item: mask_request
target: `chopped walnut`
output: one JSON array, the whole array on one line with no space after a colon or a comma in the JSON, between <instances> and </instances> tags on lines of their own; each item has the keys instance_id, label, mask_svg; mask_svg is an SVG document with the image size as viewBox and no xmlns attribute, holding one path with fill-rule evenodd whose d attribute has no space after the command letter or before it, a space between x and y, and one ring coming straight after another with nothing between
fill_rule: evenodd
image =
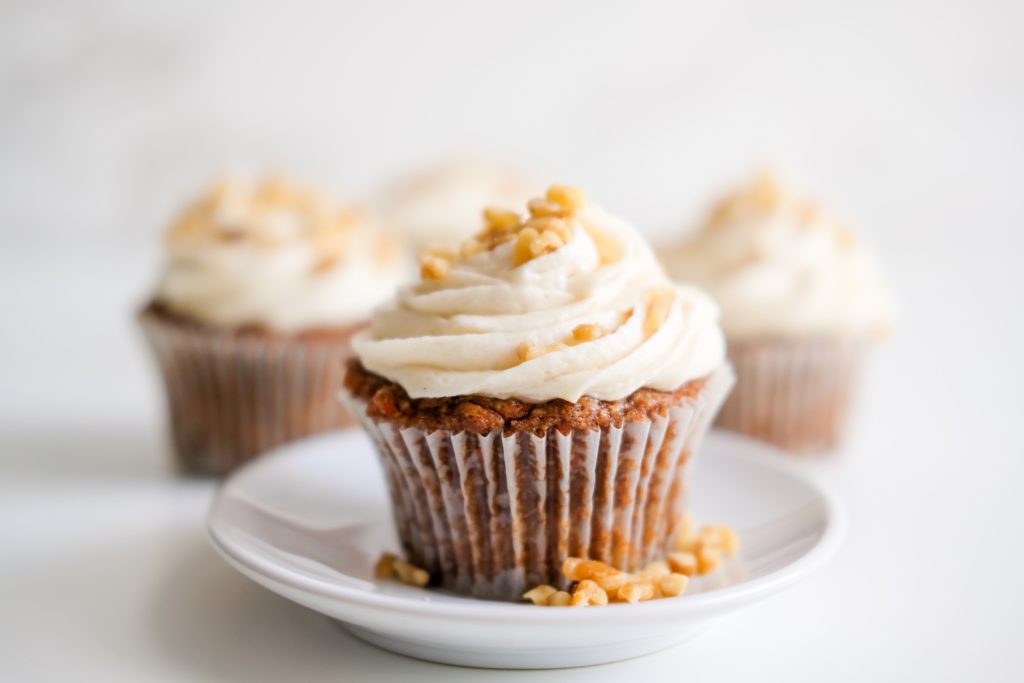
<instances>
[{"instance_id":1,"label":"chopped walnut","mask_svg":"<svg viewBox=\"0 0 1024 683\"><path fill-rule=\"evenodd\" d=\"M492 230L513 230L521 224L521 217L517 212L498 208L486 208L484 211L484 217L488 228Z\"/></svg>"},{"instance_id":2,"label":"chopped walnut","mask_svg":"<svg viewBox=\"0 0 1024 683\"><path fill-rule=\"evenodd\" d=\"M677 521L676 540L676 548L682 550L689 549L692 541L696 540L696 527L693 518L689 515L684 515Z\"/></svg>"},{"instance_id":3,"label":"chopped walnut","mask_svg":"<svg viewBox=\"0 0 1024 683\"><path fill-rule=\"evenodd\" d=\"M608 605L608 595L598 584L591 580L587 579L578 582L572 593L570 601L570 606L577 606L604 605Z\"/></svg>"},{"instance_id":4,"label":"chopped walnut","mask_svg":"<svg viewBox=\"0 0 1024 683\"><path fill-rule=\"evenodd\" d=\"M517 364L529 361L552 352L563 350L568 348L565 344L559 343L553 343L541 348L529 341L521 342L516 348L515 353Z\"/></svg>"},{"instance_id":5,"label":"chopped walnut","mask_svg":"<svg viewBox=\"0 0 1024 683\"><path fill-rule=\"evenodd\" d=\"M575 212L583 208L587 204L587 199L584 191L577 187L564 185L553 185L548 190L546 194L546 199L551 202L561 205L571 212Z\"/></svg>"},{"instance_id":6,"label":"chopped walnut","mask_svg":"<svg viewBox=\"0 0 1024 683\"><path fill-rule=\"evenodd\" d=\"M592 323L594 324L583 324L579 325L573 329L572 340L572 344L578 344L599 339L608 333L600 324Z\"/></svg>"},{"instance_id":7,"label":"chopped walnut","mask_svg":"<svg viewBox=\"0 0 1024 683\"><path fill-rule=\"evenodd\" d=\"M697 549L696 555L698 563L698 574L704 574L709 573L717 569L721 561L721 552L715 548L707 546L702 546Z\"/></svg>"},{"instance_id":8,"label":"chopped walnut","mask_svg":"<svg viewBox=\"0 0 1024 683\"><path fill-rule=\"evenodd\" d=\"M374 569L374 574L377 578L386 579L396 578L394 564L399 558L395 555L391 553L383 553L376 563Z\"/></svg>"},{"instance_id":9,"label":"chopped walnut","mask_svg":"<svg viewBox=\"0 0 1024 683\"><path fill-rule=\"evenodd\" d=\"M460 258L467 258L482 251L490 251L509 242L515 241L514 259L517 266L562 247L571 240L573 228L571 221L574 215L585 203L585 197L580 190L566 186L553 186L545 197L535 198L528 203L529 217L525 220L516 212L494 208L484 209L485 226L480 234L464 243L460 249Z\"/></svg>"},{"instance_id":10,"label":"chopped walnut","mask_svg":"<svg viewBox=\"0 0 1024 683\"><path fill-rule=\"evenodd\" d=\"M682 549L668 553L666 560L650 562L637 573L626 572L604 562L576 557L566 557L561 568L562 574L575 584L571 595L547 585L538 586L523 596L535 604L552 605L600 605L617 602L635 603L642 601L676 597L684 594L691 576L709 573L719 566L723 557L739 551L739 536L732 528L724 525L707 525L696 534L691 518L683 516L678 523L677 545Z\"/></svg>"},{"instance_id":11,"label":"chopped walnut","mask_svg":"<svg viewBox=\"0 0 1024 683\"><path fill-rule=\"evenodd\" d=\"M526 592L522 597L536 605L543 606L569 606L571 602L572 596L569 592L559 590L549 585L540 585Z\"/></svg>"},{"instance_id":12,"label":"chopped walnut","mask_svg":"<svg viewBox=\"0 0 1024 683\"><path fill-rule=\"evenodd\" d=\"M579 325L573 331L572 335L564 342L555 342L542 347L537 345L530 341L524 341L515 348L515 364L526 362L555 351L560 351L576 345L601 338L607 333L601 325L595 323Z\"/></svg>"},{"instance_id":13,"label":"chopped walnut","mask_svg":"<svg viewBox=\"0 0 1024 683\"><path fill-rule=\"evenodd\" d=\"M640 573L641 578L648 580L658 579L671 573L669 565L663 561L656 561L650 563L643 568Z\"/></svg>"},{"instance_id":14,"label":"chopped walnut","mask_svg":"<svg viewBox=\"0 0 1024 683\"><path fill-rule=\"evenodd\" d=\"M314 188L302 185L284 177L270 177L251 182L234 179L223 179L211 185L207 191L187 208L168 232L168 242L174 246L203 246L242 243L264 250L274 250L291 243L309 244L313 253L312 266L313 272L322 273L343 263L350 250L354 226L365 225L365 213L353 207L340 206L330 197ZM393 263L399 252L391 239L383 235L370 236L372 254L382 266Z\"/></svg>"},{"instance_id":15,"label":"chopped walnut","mask_svg":"<svg viewBox=\"0 0 1024 683\"><path fill-rule=\"evenodd\" d=\"M535 217L555 217L564 218L572 215L572 209L568 207L545 198L536 198L529 201L528 206L531 215Z\"/></svg>"},{"instance_id":16,"label":"chopped walnut","mask_svg":"<svg viewBox=\"0 0 1024 683\"><path fill-rule=\"evenodd\" d=\"M638 581L624 584L616 591L616 596L619 601L634 603L641 601L649 600L655 597L655 590L654 585L649 581Z\"/></svg>"},{"instance_id":17,"label":"chopped walnut","mask_svg":"<svg viewBox=\"0 0 1024 683\"><path fill-rule=\"evenodd\" d=\"M386 579L397 579L404 583L420 587L426 586L431 578L427 571L403 560L391 553L384 553L376 563L374 569L374 575L379 578Z\"/></svg>"},{"instance_id":18,"label":"chopped walnut","mask_svg":"<svg viewBox=\"0 0 1024 683\"><path fill-rule=\"evenodd\" d=\"M531 360L542 355L541 350L537 346L527 340L518 345L516 349L516 358L521 363Z\"/></svg>"},{"instance_id":19,"label":"chopped walnut","mask_svg":"<svg viewBox=\"0 0 1024 683\"><path fill-rule=\"evenodd\" d=\"M572 595L565 591L557 591L548 598L547 605L550 606L570 606Z\"/></svg>"},{"instance_id":20,"label":"chopped walnut","mask_svg":"<svg viewBox=\"0 0 1024 683\"><path fill-rule=\"evenodd\" d=\"M702 528L699 535L699 539L702 544L716 548L726 555L732 555L738 552L740 544L739 536L734 529L725 525L709 525Z\"/></svg>"},{"instance_id":21,"label":"chopped walnut","mask_svg":"<svg viewBox=\"0 0 1024 683\"><path fill-rule=\"evenodd\" d=\"M524 225L524 229L532 228L542 235L546 232L551 232L564 243L568 242L572 237L571 223L567 220L563 218L551 217L531 217Z\"/></svg>"},{"instance_id":22,"label":"chopped walnut","mask_svg":"<svg viewBox=\"0 0 1024 683\"><path fill-rule=\"evenodd\" d=\"M573 581L592 580L605 590L614 590L630 579L630 575L618 569L600 561L569 557L563 562L562 571L567 578Z\"/></svg>"},{"instance_id":23,"label":"chopped walnut","mask_svg":"<svg viewBox=\"0 0 1024 683\"><path fill-rule=\"evenodd\" d=\"M682 573L672 573L660 578L658 584L661 594L665 597L675 597L683 594L687 588L689 580L688 576Z\"/></svg>"},{"instance_id":24,"label":"chopped walnut","mask_svg":"<svg viewBox=\"0 0 1024 683\"><path fill-rule=\"evenodd\" d=\"M659 330L666 320L673 304L675 300L675 292L670 289L654 289L650 293L646 317L644 323L644 332L647 337L651 336Z\"/></svg>"},{"instance_id":25,"label":"chopped walnut","mask_svg":"<svg viewBox=\"0 0 1024 683\"><path fill-rule=\"evenodd\" d=\"M720 561L722 556L730 556L736 554L740 547L740 539L736 531L727 525L708 525L701 528L699 532L695 533L692 524L684 523L681 532L677 537L676 547L682 554L676 556L678 561L690 561L686 558L682 559L684 555L692 555L696 560L698 567L698 573L705 573L712 570ZM670 554L670 562L674 554Z\"/></svg>"},{"instance_id":26,"label":"chopped walnut","mask_svg":"<svg viewBox=\"0 0 1024 683\"><path fill-rule=\"evenodd\" d=\"M667 559L669 566L673 572L689 576L693 576L697 574L698 566L697 556L690 552L680 551L668 552Z\"/></svg>"},{"instance_id":27,"label":"chopped walnut","mask_svg":"<svg viewBox=\"0 0 1024 683\"><path fill-rule=\"evenodd\" d=\"M558 590L552 586L544 584L537 586L523 594L523 598L530 601L536 605L547 605L549 600Z\"/></svg>"},{"instance_id":28,"label":"chopped walnut","mask_svg":"<svg viewBox=\"0 0 1024 683\"><path fill-rule=\"evenodd\" d=\"M443 280L447 275L449 271L451 260L438 253L426 252L420 256L420 272L423 280Z\"/></svg>"},{"instance_id":29,"label":"chopped walnut","mask_svg":"<svg viewBox=\"0 0 1024 683\"><path fill-rule=\"evenodd\" d=\"M621 241L615 237L597 229L592 226L587 226L587 231L598 252L599 258L601 264L609 264L617 261L622 257L623 251L623 245Z\"/></svg>"}]
</instances>

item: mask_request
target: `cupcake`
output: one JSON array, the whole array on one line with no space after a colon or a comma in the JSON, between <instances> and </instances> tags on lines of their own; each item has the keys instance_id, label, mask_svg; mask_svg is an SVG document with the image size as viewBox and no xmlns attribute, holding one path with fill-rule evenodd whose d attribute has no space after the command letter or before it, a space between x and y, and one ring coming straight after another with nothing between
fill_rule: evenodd
<instances>
[{"instance_id":1,"label":"cupcake","mask_svg":"<svg viewBox=\"0 0 1024 683\"><path fill-rule=\"evenodd\" d=\"M529 201L529 216L502 210L486 210L484 230L454 251L424 254L420 278L375 312L370 328L357 334L345 382L347 399L377 446L389 484L397 530L408 557L448 590L493 599L518 600L526 589L539 584L567 587L559 566L569 556L597 559L624 570L635 570L654 558L663 558L683 513L688 466L732 382L714 302L698 289L671 284L645 242L629 225L604 213L574 188L555 186L542 198Z\"/></svg>"},{"instance_id":2,"label":"cupcake","mask_svg":"<svg viewBox=\"0 0 1024 683\"><path fill-rule=\"evenodd\" d=\"M141 325L157 360L165 384L173 443L181 470L194 474L222 474L253 456L283 442L352 422L337 400L352 334L366 325L372 307L389 296L406 273L396 243L371 228L357 211L341 207L316 191L278 178L255 183L232 180L217 184L192 204L171 228L166 241L166 263L152 299L139 316Z\"/></svg>"},{"instance_id":3,"label":"cupcake","mask_svg":"<svg viewBox=\"0 0 1024 683\"><path fill-rule=\"evenodd\" d=\"M764 173L720 202L695 238L677 248L663 250L665 267L673 278L700 286L718 301L737 384L718 417L718 425L774 443L794 452L807 453L830 449L838 444L845 424L858 369L866 348L890 327L892 305L869 254L849 228L814 201L782 187L773 175Z\"/></svg>"},{"instance_id":4,"label":"cupcake","mask_svg":"<svg viewBox=\"0 0 1024 683\"><path fill-rule=\"evenodd\" d=\"M388 227L404 237L417 252L430 247L455 248L478 231L481 206L522 206L540 189L523 174L514 169L491 162L477 161L458 161L420 171L400 179L382 194L379 203L380 217Z\"/></svg>"}]
</instances>

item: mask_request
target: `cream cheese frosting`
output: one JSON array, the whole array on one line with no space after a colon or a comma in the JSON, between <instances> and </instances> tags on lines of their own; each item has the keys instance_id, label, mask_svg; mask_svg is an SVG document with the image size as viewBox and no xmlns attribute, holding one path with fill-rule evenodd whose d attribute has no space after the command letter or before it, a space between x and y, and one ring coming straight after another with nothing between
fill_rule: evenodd
<instances>
[{"instance_id":1,"label":"cream cheese frosting","mask_svg":"<svg viewBox=\"0 0 1024 683\"><path fill-rule=\"evenodd\" d=\"M873 336L882 334L891 326L893 305L869 252L844 223L825 211L816 202L783 187L775 176L766 172L717 204L702 229L692 240L676 248L663 250L662 258L669 275L680 281L696 284L714 297L722 310L722 326L730 339L772 336L804 338L818 336Z\"/></svg>"},{"instance_id":2,"label":"cream cheese frosting","mask_svg":"<svg viewBox=\"0 0 1024 683\"><path fill-rule=\"evenodd\" d=\"M379 212L384 223L391 229L404 236L418 249L429 247L455 248L478 231L481 206L517 206L525 204L540 188L534 186L525 175L512 169L492 162L463 160L428 169L399 180L380 197Z\"/></svg>"},{"instance_id":3,"label":"cream cheese frosting","mask_svg":"<svg viewBox=\"0 0 1024 683\"><path fill-rule=\"evenodd\" d=\"M578 189L556 186L543 198L532 200L528 219L509 211L487 210L485 231L463 244L458 253L435 252L423 255L421 280L401 288L394 300L375 311L370 329L358 334L352 343L364 367L401 385L412 398L478 395L534 401L561 399L574 402L585 395L604 400L621 400L642 387L671 392L689 381L709 376L724 360L724 339L718 324L718 309L709 297L693 287L672 285L644 240L628 225L589 203Z\"/></svg>"},{"instance_id":4,"label":"cream cheese frosting","mask_svg":"<svg viewBox=\"0 0 1024 683\"><path fill-rule=\"evenodd\" d=\"M342 207L315 190L276 177L257 182L229 179L218 183L187 209L168 234L166 263L154 299L176 312L214 326L233 327L254 325L287 332L327 327L345 326L367 319L373 307L388 297L408 273L396 241L374 229L358 211Z\"/></svg>"}]
</instances>

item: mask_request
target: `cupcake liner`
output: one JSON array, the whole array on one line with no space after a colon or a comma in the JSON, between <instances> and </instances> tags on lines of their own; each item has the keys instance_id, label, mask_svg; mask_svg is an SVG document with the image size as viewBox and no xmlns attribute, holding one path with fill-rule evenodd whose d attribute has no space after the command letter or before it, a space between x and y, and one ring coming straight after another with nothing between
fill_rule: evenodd
<instances>
[{"instance_id":1,"label":"cupcake liner","mask_svg":"<svg viewBox=\"0 0 1024 683\"><path fill-rule=\"evenodd\" d=\"M815 453L835 447L843 435L858 372L866 346L862 341L851 339L826 340L758 340L730 342L729 357L736 373L737 384L717 417L716 425L776 444L794 453Z\"/></svg>"},{"instance_id":2,"label":"cupcake liner","mask_svg":"<svg viewBox=\"0 0 1024 683\"><path fill-rule=\"evenodd\" d=\"M410 561L427 569L444 588L484 598L518 601L528 588L543 583L568 587L560 569L567 555L594 558L631 571L665 554L684 506L687 471L702 437L733 382L732 370L725 366L711 375L696 398L685 398L663 416L618 427L563 433L551 428L543 437L528 432L479 434L398 426L367 417L365 400L342 394L376 444L388 482L398 534Z\"/></svg>"},{"instance_id":3,"label":"cupcake liner","mask_svg":"<svg viewBox=\"0 0 1024 683\"><path fill-rule=\"evenodd\" d=\"M304 336L209 328L150 309L141 312L139 321L159 366L164 383L170 418L171 435L179 469L191 474L220 475L272 447L314 433L355 423L336 399L344 374L344 361L351 356L349 339L356 329Z\"/></svg>"}]
</instances>

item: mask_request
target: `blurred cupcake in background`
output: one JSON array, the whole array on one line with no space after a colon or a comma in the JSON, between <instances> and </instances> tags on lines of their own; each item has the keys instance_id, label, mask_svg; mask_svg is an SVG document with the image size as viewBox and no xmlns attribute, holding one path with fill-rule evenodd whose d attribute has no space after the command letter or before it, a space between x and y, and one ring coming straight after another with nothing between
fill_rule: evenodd
<instances>
[{"instance_id":1,"label":"blurred cupcake in background","mask_svg":"<svg viewBox=\"0 0 1024 683\"><path fill-rule=\"evenodd\" d=\"M718 301L738 383L718 417L717 424L774 443L794 452L816 452L837 446L845 423L859 366L866 349L889 330L892 319L892 303L867 250L848 227L813 200L783 187L774 175L765 172L718 203L697 235L686 243L660 252L671 277L700 286Z\"/></svg>"},{"instance_id":2,"label":"blurred cupcake in background","mask_svg":"<svg viewBox=\"0 0 1024 683\"><path fill-rule=\"evenodd\" d=\"M380 196L378 206L381 217L386 226L404 237L417 252L427 247L455 248L478 231L481 207L490 206L522 206L541 189L525 174L513 168L493 162L465 160L449 162L443 165L418 171L399 179Z\"/></svg>"},{"instance_id":3,"label":"blurred cupcake in background","mask_svg":"<svg viewBox=\"0 0 1024 683\"><path fill-rule=\"evenodd\" d=\"M217 183L185 210L166 236L166 265L150 302L139 317L164 379L173 440L180 468L189 473L222 474L255 455L284 442L351 422L336 400L354 332L364 326L373 307L391 294L406 272L401 250L393 239L375 230L360 211L341 206L316 190L278 177L255 182L233 179Z\"/></svg>"},{"instance_id":4,"label":"blurred cupcake in background","mask_svg":"<svg viewBox=\"0 0 1024 683\"><path fill-rule=\"evenodd\" d=\"M732 382L714 302L697 288L672 285L648 245L631 226L603 212L574 187L556 186L528 204L529 215L494 209L486 211L486 228L455 252L440 250L423 255L420 281L400 289L393 300L375 311L371 327L354 338L358 359L350 361L345 383L350 403L378 448L389 483L397 527L407 556L446 588L487 598L519 600L526 589L539 584L567 585L560 568L567 556L597 559L631 572L664 555L678 532L685 503L689 464Z\"/></svg>"}]
</instances>

